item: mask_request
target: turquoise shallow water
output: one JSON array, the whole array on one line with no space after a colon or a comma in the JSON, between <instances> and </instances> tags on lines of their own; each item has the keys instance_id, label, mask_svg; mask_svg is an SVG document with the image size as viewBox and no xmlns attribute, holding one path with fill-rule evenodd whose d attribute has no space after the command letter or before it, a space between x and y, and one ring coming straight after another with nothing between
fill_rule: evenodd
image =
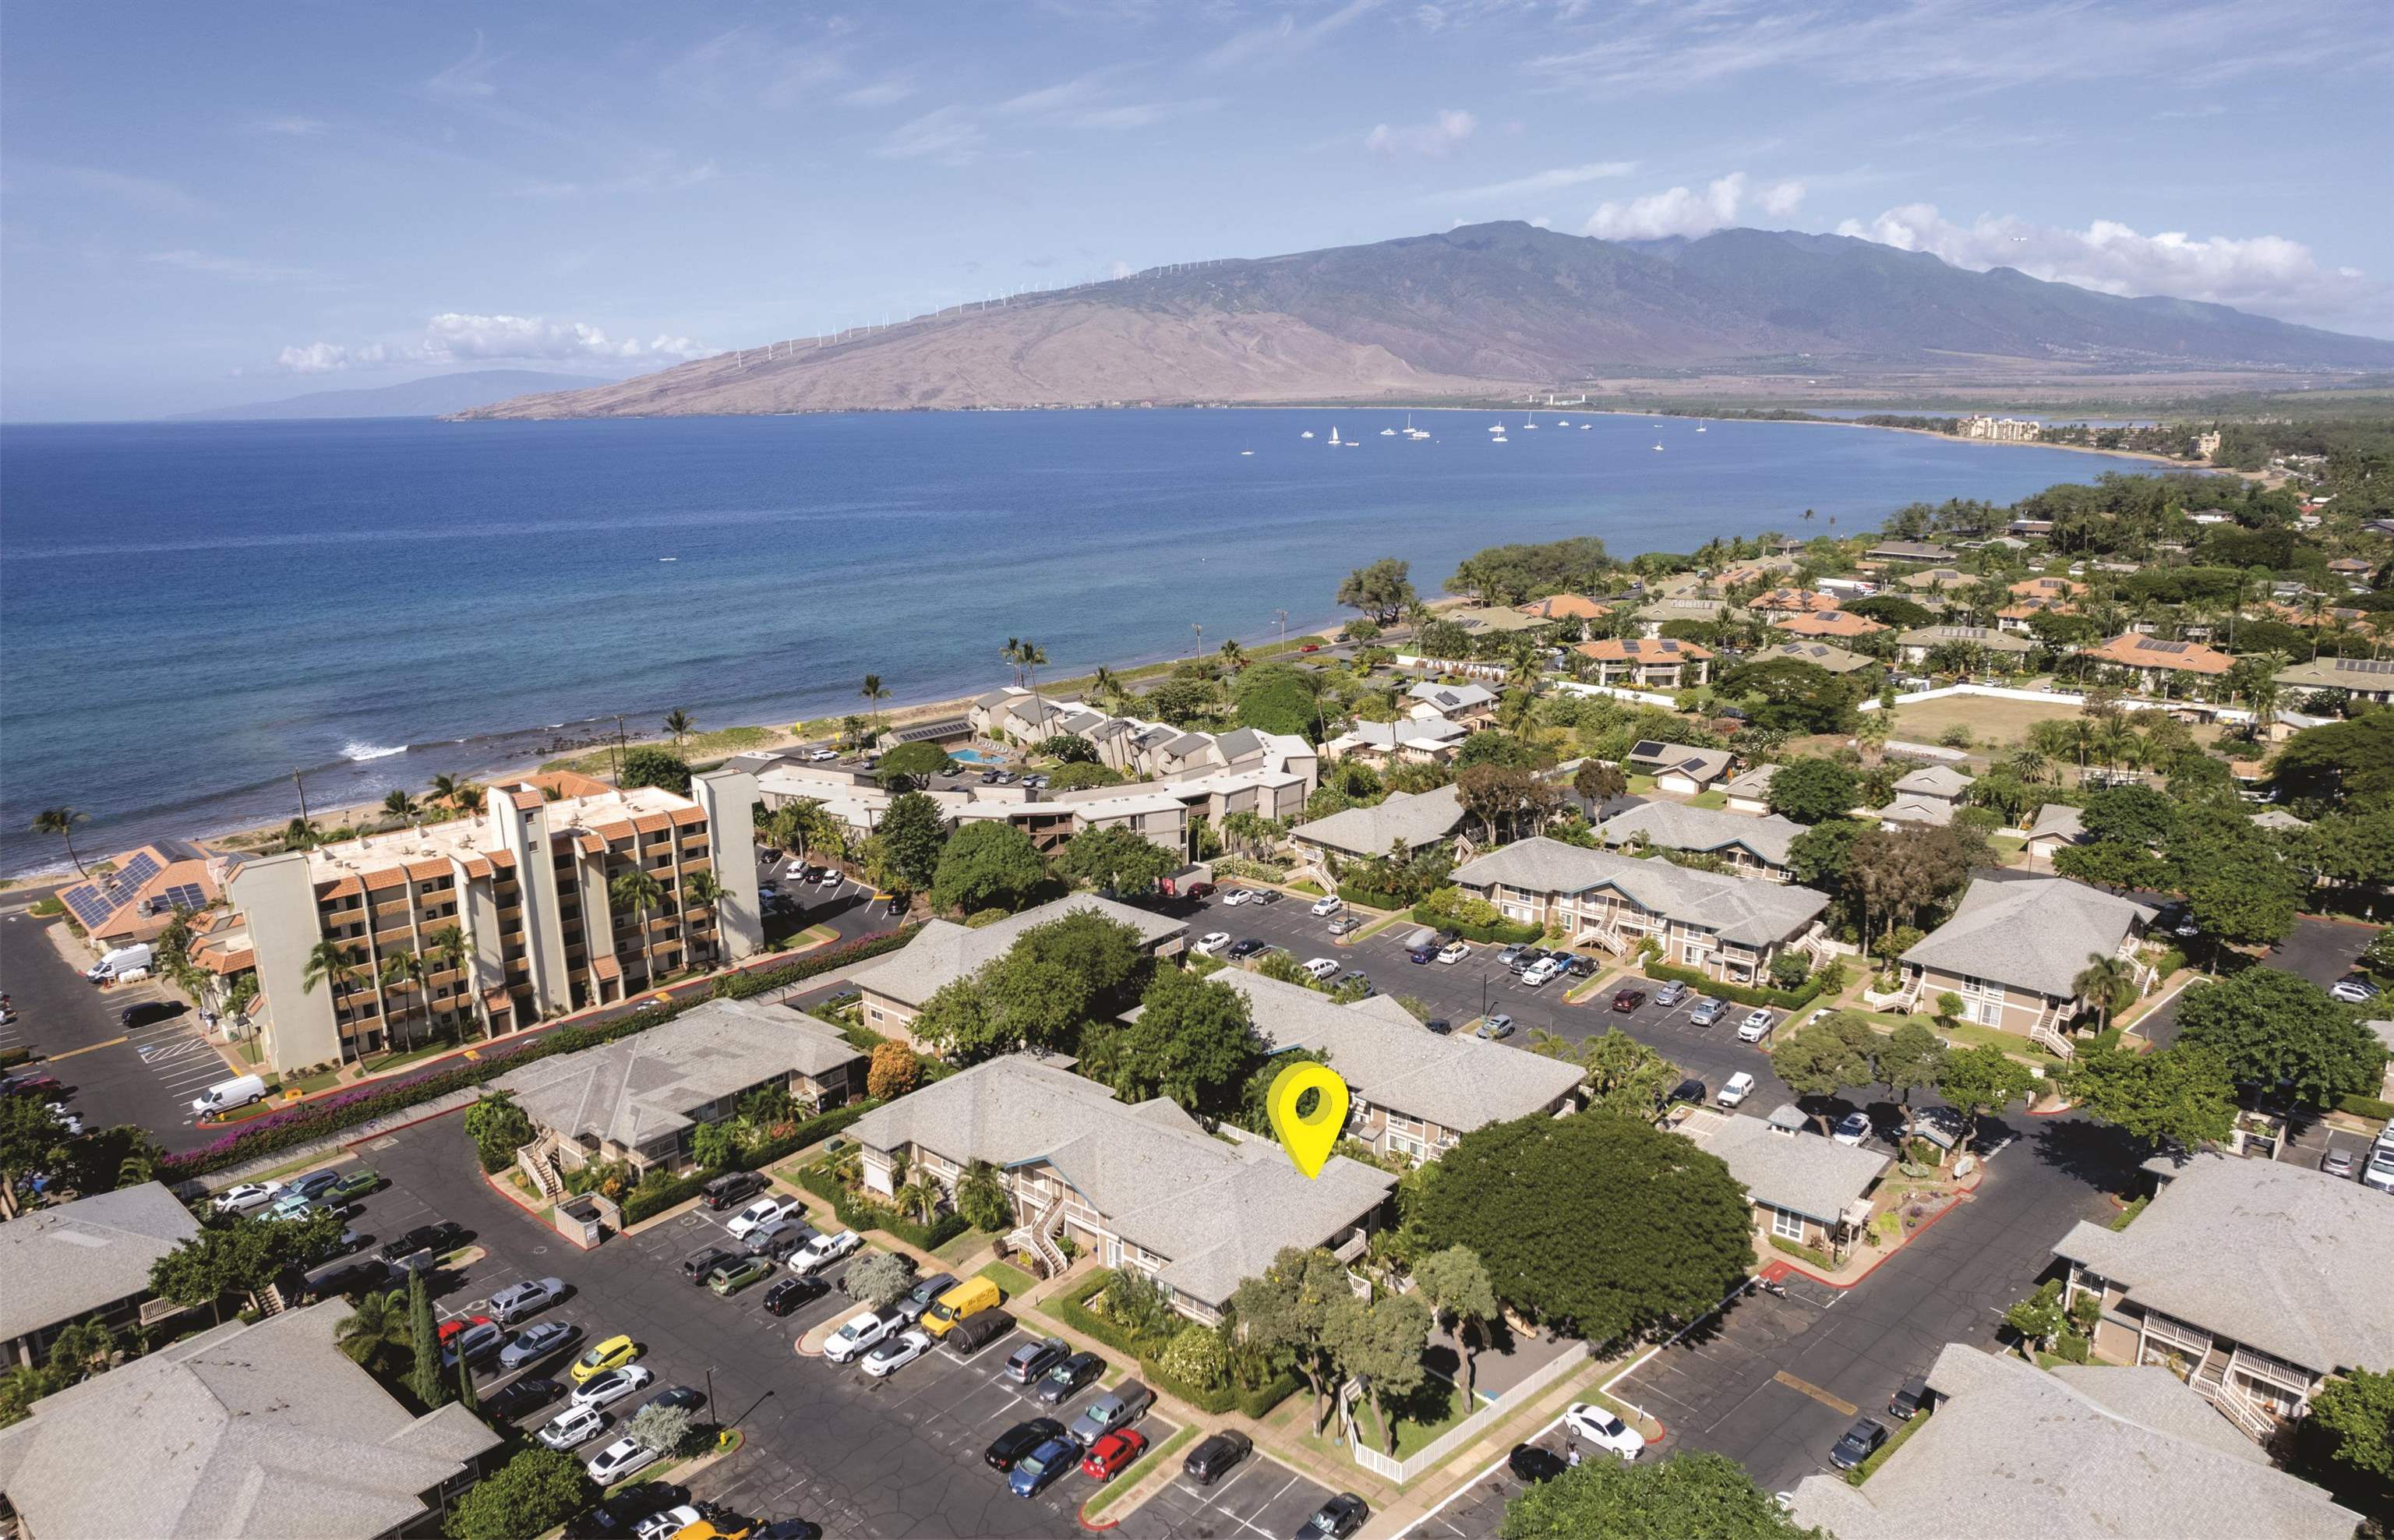
<instances>
[{"instance_id":1,"label":"turquoise shallow water","mask_svg":"<svg viewBox=\"0 0 2394 1540\"><path fill-rule=\"evenodd\" d=\"M1490 438L1491 412L1413 414L1434 441L1380 437L1403 413L1308 410L897 415L558 423L363 422L33 426L0 428L0 870L20 871L59 855L24 832L34 809L66 801L94 815L86 849L290 816L296 770L319 807L520 760L620 711L640 724L678 704L707 727L857 709L861 677L878 672L900 704L961 694L1009 677L998 652L1007 637L1035 637L1059 676L1187 652L1197 637L1261 638L1330 620L1338 576L1383 554L1408 559L1426 590L1482 546L1594 533L1619 553L1691 548L1712 536L1810 529L1867 527L1911 499L1998 499L2129 465L2064 452L1815 425L1593 416Z\"/></svg>"}]
</instances>

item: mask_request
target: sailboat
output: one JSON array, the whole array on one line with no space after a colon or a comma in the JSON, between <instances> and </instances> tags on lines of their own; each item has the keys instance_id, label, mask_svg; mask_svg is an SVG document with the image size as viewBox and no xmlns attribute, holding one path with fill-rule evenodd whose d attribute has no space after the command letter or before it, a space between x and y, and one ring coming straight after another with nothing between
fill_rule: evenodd
<instances>
[{"instance_id":1,"label":"sailboat","mask_svg":"<svg viewBox=\"0 0 2394 1540\"><path fill-rule=\"evenodd\" d=\"M1585 431L1590 429L1592 425L1586 423L1583 423L1579 425L1579 430Z\"/></svg>"},{"instance_id":2,"label":"sailboat","mask_svg":"<svg viewBox=\"0 0 2394 1540\"><path fill-rule=\"evenodd\" d=\"M1253 456L1254 451L1251 449L1243 449L1239 452L1242 457Z\"/></svg>"},{"instance_id":3,"label":"sailboat","mask_svg":"<svg viewBox=\"0 0 2394 1540\"><path fill-rule=\"evenodd\" d=\"M1328 441L1328 447L1339 447L1343 445L1336 428L1334 424Z\"/></svg>"},{"instance_id":4,"label":"sailboat","mask_svg":"<svg viewBox=\"0 0 2394 1540\"><path fill-rule=\"evenodd\" d=\"M1556 426L1559 428L1571 426L1568 419L1558 419Z\"/></svg>"},{"instance_id":5,"label":"sailboat","mask_svg":"<svg viewBox=\"0 0 2394 1540\"><path fill-rule=\"evenodd\" d=\"M1525 430L1535 430L1537 426L1534 421L1534 413L1526 414L1523 427Z\"/></svg>"},{"instance_id":6,"label":"sailboat","mask_svg":"<svg viewBox=\"0 0 2394 1540\"><path fill-rule=\"evenodd\" d=\"M1505 425L1500 421L1490 426L1488 431L1493 434L1503 434L1506 430Z\"/></svg>"},{"instance_id":7,"label":"sailboat","mask_svg":"<svg viewBox=\"0 0 2394 1540\"><path fill-rule=\"evenodd\" d=\"M1695 431L1699 433L1706 432L1707 428L1701 421Z\"/></svg>"}]
</instances>

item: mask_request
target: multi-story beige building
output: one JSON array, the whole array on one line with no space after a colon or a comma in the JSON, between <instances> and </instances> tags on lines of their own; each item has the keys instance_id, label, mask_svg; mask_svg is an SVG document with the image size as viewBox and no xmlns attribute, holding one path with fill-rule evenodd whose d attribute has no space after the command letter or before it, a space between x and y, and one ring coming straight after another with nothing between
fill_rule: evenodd
<instances>
[{"instance_id":1,"label":"multi-story beige building","mask_svg":"<svg viewBox=\"0 0 2394 1540\"><path fill-rule=\"evenodd\" d=\"M1669 691L1708 683L1710 664L1716 654L1695 642L1668 638L1611 638L1578 644L1572 651L1592 662L1598 684Z\"/></svg>"},{"instance_id":2,"label":"multi-story beige building","mask_svg":"<svg viewBox=\"0 0 2394 1540\"><path fill-rule=\"evenodd\" d=\"M489 787L480 810L450 821L244 862L226 883L239 928L211 948L227 972L255 967L260 995L250 1010L270 1067L285 1072L349 1060L454 1016L495 1037L583 1007L620 1000L686 967L738 961L762 947L753 831L756 777L721 770L694 778L689 796L650 786L619 790L578 775L534 776ZM612 889L619 876L644 872L660 893L645 909L618 903ZM686 885L699 873L712 873L721 896L709 904L692 899ZM319 944L336 947L348 972L326 978ZM420 975L394 977L388 959L403 954L418 960Z\"/></svg>"},{"instance_id":3,"label":"multi-story beige building","mask_svg":"<svg viewBox=\"0 0 2394 1540\"><path fill-rule=\"evenodd\" d=\"M2138 945L2156 913L2152 907L2062 877L2012 875L1973 878L1950 919L1903 954L1899 963L1905 976L1899 1007L1907 1011L1951 993L1962 1001L1959 1020L2023 1034L2064 1057L2071 1051L2059 1030L2081 1010L2075 981L2092 955L2116 955L2136 965L2141 985L2151 987L2151 970L2138 958Z\"/></svg>"},{"instance_id":4,"label":"multi-story beige building","mask_svg":"<svg viewBox=\"0 0 2394 1540\"><path fill-rule=\"evenodd\" d=\"M2037 441L2041 437L2043 425L2032 420L1991 417L1986 415L1973 415L1961 420L1960 436L1967 439L1994 441Z\"/></svg>"}]
</instances>

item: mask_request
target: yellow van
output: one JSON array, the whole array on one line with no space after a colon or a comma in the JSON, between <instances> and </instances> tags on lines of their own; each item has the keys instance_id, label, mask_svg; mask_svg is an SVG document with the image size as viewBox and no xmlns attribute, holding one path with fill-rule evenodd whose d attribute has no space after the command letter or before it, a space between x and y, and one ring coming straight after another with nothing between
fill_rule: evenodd
<instances>
[{"instance_id":1,"label":"yellow van","mask_svg":"<svg viewBox=\"0 0 2394 1540\"><path fill-rule=\"evenodd\" d=\"M976 1277L958 1285L939 1298L922 1316L920 1325L935 1338L943 1337L958 1321L996 1307L1004 1301L998 1284L985 1278Z\"/></svg>"}]
</instances>

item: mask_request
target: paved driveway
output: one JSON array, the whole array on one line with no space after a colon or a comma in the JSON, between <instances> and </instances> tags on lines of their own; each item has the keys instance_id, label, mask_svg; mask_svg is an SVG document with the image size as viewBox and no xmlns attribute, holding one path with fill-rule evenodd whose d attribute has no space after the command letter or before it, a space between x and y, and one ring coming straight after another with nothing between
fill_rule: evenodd
<instances>
[{"instance_id":1,"label":"paved driveway","mask_svg":"<svg viewBox=\"0 0 2394 1540\"><path fill-rule=\"evenodd\" d=\"M1289 1540L1332 1494L1332 1491L1257 1451L1209 1487L1201 1487L1182 1473L1122 1520L1116 1533L1125 1540Z\"/></svg>"},{"instance_id":2,"label":"paved driveway","mask_svg":"<svg viewBox=\"0 0 2394 1540\"><path fill-rule=\"evenodd\" d=\"M470 1313L496 1288L521 1276L559 1275L575 1290L552 1314L583 1324L586 1341L625 1332L638 1340L661 1389L678 1383L714 1397L703 1416L740 1427L750 1436L743 1449L691 1481L694 1494L768 1519L805 1518L841 1536L1064 1535L1077 1530L1076 1510L1095 1487L1075 1469L1026 1503L980 1460L987 1442L1010 1424L1036 1413L998 1373L1019 1336L993 1344L967 1361L940 1349L882 1381L793 1350L803 1333L855 1307L835 1291L781 1320L763 1310L764 1283L724 1299L683 1280L677 1265L685 1255L727 1241L716 1218L700 1211L585 1253L552 1234L482 1182L456 1118L442 1118L373 1142L359 1154L393 1184L367 1200L357 1227L377 1241L436 1217L458 1220L490 1254L441 1280L442 1314ZM1159 1444L1177 1430L1173 1422L1151 1415L1137 1425ZM1092 1388L1053 1414L1068 1423L1098 1391ZM525 1419L534 1428L553 1415L553 1408ZM484 1395L506 1381L496 1375L481 1385Z\"/></svg>"},{"instance_id":3,"label":"paved driveway","mask_svg":"<svg viewBox=\"0 0 2394 1540\"><path fill-rule=\"evenodd\" d=\"M2284 969L2325 987L2351 971L2356 957L2376 933L2376 927L2312 917L2301 917L2293 930L2264 957L2265 966ZM2168 1046L2177 1036L2177 1015L2182 994L2133 1025L2132 1030L2160 1046Z\"/></svg>"}]
</instances>

